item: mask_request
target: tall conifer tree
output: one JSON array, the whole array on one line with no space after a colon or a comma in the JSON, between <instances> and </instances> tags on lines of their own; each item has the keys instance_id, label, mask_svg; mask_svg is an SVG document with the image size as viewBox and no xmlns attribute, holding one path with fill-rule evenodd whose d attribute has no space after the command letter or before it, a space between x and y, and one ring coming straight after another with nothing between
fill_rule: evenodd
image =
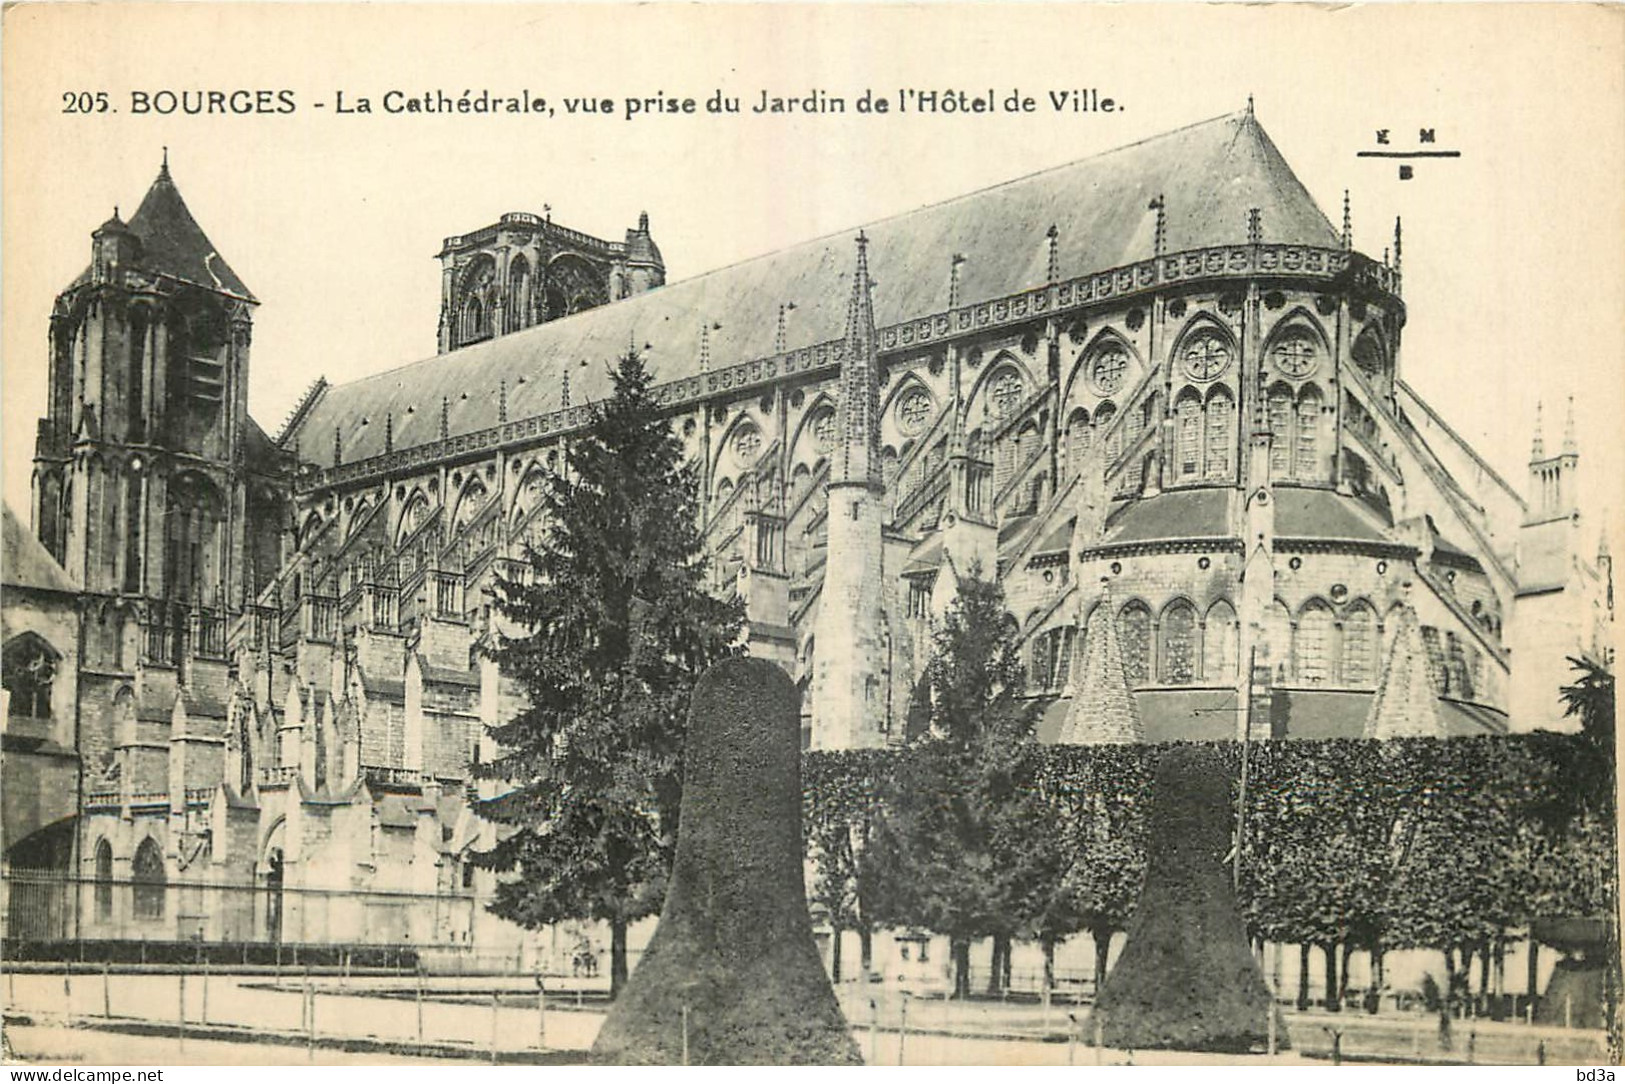
<instances>
[{"instance_id":1,"label":"tall conifer tree","mask_svg":"<svg viewBox=\"0 0 1625 1084\"><path fill-rule=\"evenodd\" d=\"M492 649L503 674L522 688L527 704L490 734L502 751L480 773L511 788L481 805L480 814L510 829L481 864L518 875L500 882L491 910L530 929L575 918L605 921L610 927L612 997L627 980L626 935L629 923L659 911L675 845L688 700L697 677L714 662L737 651L743 609L707 594L694 469L684 464L681 444L650 394L652 378L634 350L612 371L613 395L595 407L588 430L567 445L562 470L545 475L539 502L543 533L528 549L525 574L498 580L495 606L510 627Z\"/></svg>"}]
</instances>

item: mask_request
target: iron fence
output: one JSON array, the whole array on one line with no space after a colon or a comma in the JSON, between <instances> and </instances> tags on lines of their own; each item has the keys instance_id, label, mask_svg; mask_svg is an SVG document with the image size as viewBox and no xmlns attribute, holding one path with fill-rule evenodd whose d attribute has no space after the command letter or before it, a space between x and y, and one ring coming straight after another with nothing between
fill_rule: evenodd
<instances>
[{"instance_id":1,"label":"iron fence","mask_svg":"<svg viewBox=\"0 0 1625 1084\"><path fill-rule=\"evenodd\" d=\"M433 950L437 955L475 953L475 922L484 907L471 890L446 889L440 892L359 890L285 884L279 867L253 874L253 883L75 876L56 870L0 869L0 931L7 959L112 959L135 962L139 946L140 962L176 962L204 957L264 963L268 956L286 957L288 949L309 955L320 949L372 950L379 960Z\"/></svg>"}]
</instances>

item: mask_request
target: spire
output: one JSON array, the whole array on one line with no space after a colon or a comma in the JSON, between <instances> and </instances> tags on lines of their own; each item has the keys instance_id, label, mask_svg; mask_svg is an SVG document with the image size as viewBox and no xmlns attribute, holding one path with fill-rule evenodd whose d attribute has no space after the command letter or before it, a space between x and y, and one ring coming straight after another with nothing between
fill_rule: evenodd
<instances>
[{"instance_id":1,"label":"spire","mask_svg":"<svg viewBox=\"0 0 1625 1084\"><path fill-rule=\"evenodd\" d=\"M951 258L948 308L952 310L958 307L959 301L960 266L965 262L966 258L962 253L955 252Z\"/></svg>"},{"instance_id":2,"label":"spire","mask_svg":"<svg viewBox=\"0 0 1625 1084\"><path fill-rule=\"evenodd\" d=\"M170 175L169 172L168 149L166 144L162 148L162 158L159 176L161 178L168 179Z\"/></svg>"},{"instance_id":3,"label":"spire","mask_svg":"<svg viewBox=\"0 0 1625 1084\"><path fill-rule=\"evenodd\" d=\"M392 413L385 414L385 425L384 444L386 453L393 451L393 428Z\"/></svg>"},{"instance_id":4,"label":"spire","mask_svg":"<svg viewBox=\"0 0 1625 1084\"><path fill-rule=\"evenodd\" d=\"M1363 735L1370 740L1400 737L1443 737L1447 734L1438 710L1437 694L1429 657L1416 612L1407 602L1398 613L1398 626L1372 698Z\"/></svg>"},{"instance_id":5,"label":"spire","mask_svg":"<svg viewBox=\"0 0 1625 1084\"><path fill-rule=\"evenodd\" d=\"M1253 96L1250 92L1247 98L1246 115L1250 117L1254 116L1254 100Z\"/></svg>"},{"instance_id":6,"label":"spire","mask_svg":"<svg viewBox=\"0 0 1625 1084\"><path fill-rule=\"evenodd\" d=\"M699 350L699 369L701 373L708 373L710 366L709 324L702 322Z\"/></svg>"},{"instance_id":7,"label":"spire","mask_svg":"<svg viewBox=\"0 0 1625 1084\"><path fill-rule=\"evenodd\" d=\"M333 440L333 463L335 467L342 464L342 443L340 427L335 426Z\"/></svg>"},{"instance_id":8,"label":"spire","mask_svg":"<svg viewBox=\"0 0 1625 1084\"><path fill-rule=\"evenodd\" d=\"M1341 245L1344 251L1352 251L1352 225L1350 191L1345 189L1343 195L1343 219L1341 241Z\"/></svg>"},{"instance_id":9,"label":"spire","mask_svg":"<svg viewBox=\"0 0 1625 1084\"><path fill-rule=\"evenodd\" d=\"M570 374L567 367L562 371L560 404L562 409L568 409L571 405L571 395Z\"/></svg>"},{"instance_id":10,"label":"spire","mask_svg":"<svg viewBox=\"0 0 1625 1084\"><path fill-rule=\"evenodd\" d=\"M1154 255L1161 256L1166 250L1166 196L1160 193L1151 202L1148 208L1156 211L1153 243Z\"/></svg>"},{"instance_id":11,"label":"spire","mask_svg":"<svg viewBox=\"0 0 1625 1084\"><path fill-rule=\"evenodd\" d=\"M867 258L867 238L861 231L856 239L857 255L848 314L841 374L840 407L840 433L841 447L830 474L830 482L880 484L879 427L879 395L876 335L871 293L872 287Z\"/></svg>"},{"instance_id":12,"label":"spire","mask_svg":"<svg viewBox=\"0 0 1625 1084\"><path fill-rule=\"evenodd\" d=\"M449 397L443 395L439 427L439 439L446 440L449 436Z\"/></svg>"},{"instance_id":13,"label":"spire","mask_svg":"<svg viewBox=\"0 0 1625 1084\"><path fill-rule=\"evenodd\" d=\"M1061 743L1090 745L1141 743L1145 737L1134 696L1130 690L1118 637L1109 588L1103 578L1099 602L1087 621L1082 646L1075 649L1082 657L1074 660L1073 670L1081 670L1060 736Z\"/></svg>"},{"instance_id":14,"label":"spire","mask_svg":"<svg viewBox=\"0 0 1625 1084\"><path fill-rule=\"evenodd\" d=\"M499 378L498 416L499 422L506 422L508 415L508 406L507 399L506 382L505 378Z\"/></svg>"},{"instance_id":15,"label":"spire","mask_svg":"<svg viewBox=\"0 0 1625 1084\"><path fill-rule=\"evenodd\" d=\"M1562 450L1564 455L1577 455L1578 451L1574 407L1574 396L1568 396L1565 419Z\"/></svg>"},{"instance_id":16,"label":"spire","mask_svg":"<svg viewBox=\"0 0 1625 1084\"><path fill-rule=\"evenodd\" d=\"M1260 208L1254 207L1248 209L1248 244L1255 245L1262 243L1261 219L1262 213Z\"/></svg>"},{"instance_id":17,"label":"spire","mask_svg":"<svg viewBox=\"0 0 1625 1084\"><path fill-rule=\"evenodd\" d=\"M1059 279L1058 260L1058 241L1059 233L1058 226L1052 223L1046 232L1047 244L1047 283L1053 283Z\"/></svg>"},{"instance_id":18,"label":"spire","mask_svg":"<svg viewBox=\"0 0 1625 1084\"><path fill-rule=\"evenodd\" d=\"M1543 434L1543 403L1537 399L1536 413L1531 451L1530 456L1531 462L1542 460L1545 456Z\"/></svg>"},{"instance_id":19,"label":"spire","mask_svg":"<svg viewBox=\"0 0 1625 1084\"><path fill-rule=\"evenodd\" d=\"M785 354L786 332L786 307L783 303L778 308L777 320L775 332L774 347L775 354Z\"/></svg>"},{"instance_id":20,"label":"spire","mask_svg":"<svg viewBox=\"0 0 1625 1084\"><path fill-rule=\"evenodd\" d=\"M1394 231L1393 248L1393 269L1396 275L1401 271L1402 255L1402 222L1400 217L1396 216Z\"/></svg>"}]
</instances>

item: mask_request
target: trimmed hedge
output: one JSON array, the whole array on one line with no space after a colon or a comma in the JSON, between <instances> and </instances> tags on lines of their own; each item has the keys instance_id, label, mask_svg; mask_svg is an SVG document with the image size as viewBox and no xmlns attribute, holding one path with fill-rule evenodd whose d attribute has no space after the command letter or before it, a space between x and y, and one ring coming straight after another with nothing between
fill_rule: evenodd
<instances>
[{"instance_id":1,"label":"trimmed hedge","mask_svg":"<svg viewBox=\"0 0 1625 1084\"><path fill-rule=\"evenodd\" d=\"M1539 918L1613 913L1615 887L1611 780L1595 770L1600 752L1586 735L1539 734L1472 738L1253 742L1248 748L1247 795L1238 900L1251 935L1286 943L1357 946L1374 950L1418 947L1482 951ZM1003 873L1017 878L1031 865L1032 882L1004 895L1021 901L1021 936L1055 940L1079 931L1126 928L1144 875L1150 787L1157 761L1173 746L1030 746L1013 759L1015 799L1010 802ZM932 928L929 913L910 914L924 872L890 861L884 869L866 869L861 847L831 848L830 842L869 839L876 824L909 812L895 807L926 799L900 786L908 759L926 755L916 748L808 753L803 770L806 836L815 869L813 896L828 902L837 925L859 929L883 915L887 922ZM1227 830L1233 834L1241 752L1237 742L1208 745L1233 780ZM1062 876L1030 855L1066 855Z\"/></svg>"}]
</instances>

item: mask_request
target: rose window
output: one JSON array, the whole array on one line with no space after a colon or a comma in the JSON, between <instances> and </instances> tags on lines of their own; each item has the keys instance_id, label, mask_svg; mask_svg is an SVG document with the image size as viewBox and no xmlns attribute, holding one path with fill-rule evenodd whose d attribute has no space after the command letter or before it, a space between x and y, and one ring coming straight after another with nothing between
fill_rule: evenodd
<instances>
[{"instance_id":1,"label":"rose window","mask_svg":"<svg viewBox=\"0 0 1625 1084\"><path fill-rule=\"evenodd\" d=\"M999 419L1010 417L1019 407L1024 394L1023 384L1020 375L1013 370L1007 370L994 379L990 392L990 397L993 413Z\"/></svg>"},{"instance_id":2,"label":"rose window","mask_svg":"<svg viewBox=\"0 0 1625 1084\"><path fill-rule=\"evenodd\" d=\"M905 395L899 404L897 414L899 428L904 435L911 436L917 435L926 427L931 415L931 402L929 394L923 390L916 388Z\"/></svg>"},{"instance_id":3,"label":"rose window","mask_svg":"<svg viewBox=\"0 0 1625 1084\"><path fill-rule=\"evenodd\" d=\"M762 440L760 431L753 426L745 427L735 438L734 447L736 456L744 463L751 463L760 452Z\"/></svg>"},{"instance_id":4,"label":"rose window","mask_svg":"<svg viewBox=\"0 0 1625 1084\"><path fill-rule=\"evenodd\" d=\"M1127 368L1127 355L1121 347L1109 347L1097 356L1090 369L1091 378L1097 390L1103 394L1112 394L1122 387Z\"/></svg>"},{"instance_id":5,"label":"rose window","mask_svg":"<svg viewBox=\"0 0 1625 1084\"><path fill-rule=\"evenodd\" d=\"M1276 346L1272 352L1278 371L1290 377L1302 377L1311 372L1317 364L1317 351L1313 343L1302 337L1294 337Z\"/></svg>"},{"instance_id":6,"label":"rose window","mask_svg":"<svg viewBox=\"0 0 1625 1084\"><path fill-rule=\"evenodd\" d=\"M1230 347L1217 335L1208 334L1197 337L1184 351L1184 362L1188 373L1194 378L1200 380L1210 380L1216 377L1228 367L1231 357Z\"/></svg>"}]
</instances>

